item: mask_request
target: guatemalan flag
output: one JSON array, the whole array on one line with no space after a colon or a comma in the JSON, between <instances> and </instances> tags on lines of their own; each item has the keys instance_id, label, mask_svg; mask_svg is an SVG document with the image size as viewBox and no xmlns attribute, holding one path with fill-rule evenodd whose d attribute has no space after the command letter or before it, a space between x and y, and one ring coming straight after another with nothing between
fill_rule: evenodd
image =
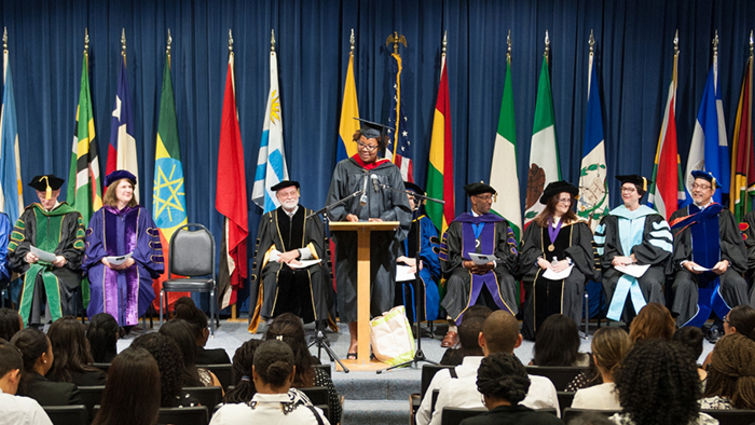
<instances>
[{"instance_id":1,"label":"guatemalan flag","mask_svg":"<svg viewBox=\"0 0 755 425\"><path fill-rule=\"evenodd\" d=\"M122 58L111 122L111 127L106 168L106 175L118 169L127 170L137 177L138 183L138 168L136 143L134 135L134 128L132 108L132 103L126 77L126 59L124 54ZM134 194L137 201L139 200L139 191L135 189Z\"/></svg>"},{"instance_id":2,"label":"guatemalan flag","mask_svg":"<svg viewBox=\"0 0 755 425\"><path fill-rule=\"evenodd\" d=\"M282 119L282 112L278 82L277 59L274 44L270 52L270 87L265 114L263 121L263 129L254 181L252 197L253 202L261 207L265 213L275 209L279 206L276 196L270 188L279 182L288 179L282 132L283 128Z\"/></svg>"},{"instance_id":3,"label":"guatemalan flag","mask_svg":"<svg viewBox=\"0 0 755 425\"><path fill-rule=\"evenodd\" d=\"M687 162L686 172L684 177L688 203L691 201L692 184L694 180L691 176L692 170L704 170L712 173L721 187L713 194L713 201L720 203L722 199L722 193L728 193L730 186L730 162L723 110L723 106L718 85L717 59L714 57L714 62L709 72L706 83L696 121Z\"/></svg>"},{"instance_id":4,"label":"guatemalan flag","mask_svg":"<svg viewBox=\"0 0 755 425\"><path fill-rule=\"evenodd\" d=\"M400 170L403 181L414 182L413 173L413 163L410 154L411 143L408 131L408 120L404 111L401 98L401 83L402 59L398 53L392 53L391 56L395 60L392 64L392 70L395 74L394 90L392 102L392 109L389 117L387 135L389 139L387 144L385 158L391 160Z\"/></svg>"}]
</instances>

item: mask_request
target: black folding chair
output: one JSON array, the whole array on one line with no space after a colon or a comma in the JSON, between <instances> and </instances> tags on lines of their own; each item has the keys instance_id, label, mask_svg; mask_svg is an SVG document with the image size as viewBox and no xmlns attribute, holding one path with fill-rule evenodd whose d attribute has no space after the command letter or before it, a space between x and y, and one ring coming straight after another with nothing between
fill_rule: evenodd
<instances>
[{"instance_id":1,"label":"black folding chair","mask_svg":"<svg viewBox=\"0 0 755 425\"><path fill-rule=\"evenodd\" d=\"M65 406L42 406L48 416L54 425L89 425L89 415L86 406L82 405L67 405Z\"/></svg>"},{"instance_id":2,"label":"black folding chair","mask_svg":"<svg viewBox=\"0 0 755 425\"><path fill-rule=\"evenodd\" d=\"M105 385L100 385L98 386L82 386L78 387L80 396L83 403L86 407L91 421L94 417L94 406L101 404L101 399L104 391Z\"/></svg>"},{"instance_id":3,"label":"black folding chair","mask_svg":"<svg viewBox=\"0 0 755 425\"><path fill-rule=\"evenodd\" d=\"M533 375L544 376L550 379L558 391L562 391L566 388L573 378L583 371L587 371L589 367L563 366L538 366L528 365L526 368L528 374Z\"/></svg>"},{"instance_id":4,"label":"black folding chair","mask_svg":"<svg viewBox=\"0 0 755 425\"><path fill-rule=\"evenodd\" d=\"M215 364L197 365L197 367L205 368L211 371L219 380L224 391L228 391L228 386L235 384L232 380L232 364L228 363L229 364Z\"/></svg>"},{"instance_id":5,"label":"black folding chair","mask_svg":"<svg viewBox=\"0 0 755 425\"><path fill-rule=\"evenodd\" d=\"M187 394L192 398L196 399L201 405L207 407L210 417L214 409L222 400L222 391L220 387L214 386L206 387L202 386L200 387L183 387L181 390L183 394Z\"/></svg>"},{"instance_id":6,"label":"black folding chair","mask_svg":"<svg viewBox=\"0 0 755 425\"><path fill-rule=\"evenodd\" d=\"M480 408L476 409L453 408L443 408L441 416L441 425L456 425L460 424L462 420L482 414L486 413L488 410Z\"/></svg>"},{"instance_id":7,"label":"black folding chair","mask_svg":"<svg viewBox=\"0 0 755 425\"><path fill-rule=\"evenodd\" d=\"M755 410L738 409L724 410L718 410L706 409L701 411L718 420L720 425L750 425L755 423Z\"/></svg>"},{"instance_id":8,"label":"black folding chair","mask_svg":"<svg viewBox=\"0 0 755 425\"><path fill-rule=\"evenodd\" d=\"M585 409L569 408L571 407L564 409L563 408L561 417L562 421L567 424L572 420L578 417L583 414L588 413L594 413L609 417L620 411L616 410L605 410Z\"/></svg>"},{"instance_id":9,"label":"black folding chair","mask_svg":"<svg viewBox=\"0 0 755 425\"><path fill-rule=\"evenodd\" d=\"M208 417L208 408L205 406L198 406L194 407L186 407L160 408L158 418L158 425L207 425L209 420Z\"/></svg>"}]
</instances>

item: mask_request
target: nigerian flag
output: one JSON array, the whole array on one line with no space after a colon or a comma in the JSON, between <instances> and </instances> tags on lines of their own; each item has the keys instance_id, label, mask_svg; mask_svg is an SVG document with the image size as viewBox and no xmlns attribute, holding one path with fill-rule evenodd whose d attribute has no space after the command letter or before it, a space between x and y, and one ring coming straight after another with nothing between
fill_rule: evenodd
<instances>
[{"instance_id":1,"label":"nigerian flag","mask_svg":"<svg viewBox=\"0 0 755 425\"><path fill-rule=\"evenodd\" d=\"M517 239L520 239L522 226L521 217L521 207L519 189L519 183L517 167L516 132L514 109L513 88L511 73L511 58L507 57L505 73L505 80L498 124L496 133L490 177L490 185L498 190L499 196L495 197L492 206L492 211L506 219L511 225Z\"/></svg>"}]
</instances>

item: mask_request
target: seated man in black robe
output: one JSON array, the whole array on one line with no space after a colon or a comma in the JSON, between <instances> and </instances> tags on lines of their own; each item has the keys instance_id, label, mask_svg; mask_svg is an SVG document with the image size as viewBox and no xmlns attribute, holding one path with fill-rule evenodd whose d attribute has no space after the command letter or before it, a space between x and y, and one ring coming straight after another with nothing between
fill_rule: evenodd
<instances>
[{"instance_id":1,"label":"seated man in black robe","mask_svg":"<svg viewBox=\"0 0 755 425\"><path fill-rule=\"evenodd\" d=\"M441 345L445 347L454 346L458 341L458 335L455 324L460 323L464 313L470 306L481 303L493 309L505 309L515 316L518 312L514 276L518 257L517 242L512 229L505 219L490 213L493 197L497 192L490 186L481 182L469 184L464 187L465 191L470 197L472 208L471 213L465 213L455 218L444 233L439 256L443 275L447 277L446 292L441 304L448 314L450 322L449 330ZM470 257L469 253L495 256L496 260L482 263L476 262Z\"/></svg>"},{"instance_id":2,"label":"seated man in black robe","mask_svg":"<svg viewBox=\"0 0 755 425\"><path fill-rule=\"evenodd\" d=\"M742 236L732 214L720 204L712 201L712 197L716 189L716 180L712 174L702 171L693 171L694 183L692 187L693 204L678 210L671 215L670 222L674 239L671 266L674 275L672 313L677 315L677 325L701 327L713 312L719 318L711 333L714 339L723 319L732 307L746 303L748 286L742 275L746 270L747 262Z\"/></svg>"},{"instance_id":3,"label":"seated man in black robe","mask_svg":"<svg viewBox=\"0 0 755 425\"><path fill-rule=\"evenodd\" d=\"M313 211L299 205L300 185L295 181L284 180L272 187L281 206L263 215L259 225L256 258L256 278L250 291L250 298L257 301L249 328L250 332L256 332L261 317L267 319L289 312L301 317L305 323L327 320L329 307L332 303L332 290L328 280L324 254L324 229L322 220L318 215L307 218ZM301 261L324 260L308 266Z\"/></svg>"}]
</instances>

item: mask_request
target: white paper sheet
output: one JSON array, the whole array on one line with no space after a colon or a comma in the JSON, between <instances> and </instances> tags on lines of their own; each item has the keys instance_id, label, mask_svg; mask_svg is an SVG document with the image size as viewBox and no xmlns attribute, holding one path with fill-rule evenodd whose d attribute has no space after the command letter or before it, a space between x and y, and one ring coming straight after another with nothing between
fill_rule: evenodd
<instances>
[{"instance_id":1,"label":"white paper sheet","mask_svg":"<svg viewBox=\"0 0 755 425\"><path fill-rule=\"evenodd\" d=\"M567 278L570 274L574 266L575 265L571 265L567 267L567 268L560 272L555 272L550 266L542 275L543 277L552 280L561 280Z\"/></svg>"},{"instance_id":2,"label":"white paper sheet","mask_svg":"<svg viewBox=\"0 0 755 425\"><path fill-rule=\"evenodd\" d=\"M54 253L46 251L40 249L35 246L31 245L30 248L31 253L38 257L38 259L45 262L52 263L56 261L56 256Z\"/></svg>"},{"instance_id":3,"label":"white paper sheet","mask_svg":"<svg viewBox=\"0 0 755 425\"><path fill-rule=\"evenodd\" d=\"M640 278L649 268L651 264L642 265L634 264L630 264L625 266L615 266L615 269L620 272L631 276L636 278Z\"/></svg>"}]
</instances>

